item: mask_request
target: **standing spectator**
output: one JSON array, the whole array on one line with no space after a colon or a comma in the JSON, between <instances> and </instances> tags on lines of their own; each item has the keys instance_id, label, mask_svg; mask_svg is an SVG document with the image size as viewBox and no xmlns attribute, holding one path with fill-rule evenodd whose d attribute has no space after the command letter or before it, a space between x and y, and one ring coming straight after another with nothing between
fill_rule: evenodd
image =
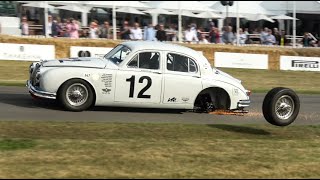
<instances>
[{"instance_id":1,"label":"standing spectator","mask_svg":"<svg viewBox=\"0 0 320 180\"><path fill-rule=\"evenodd\" d=\"M173 42L177 41L177 31L175 27L175 24L170 24L172 25L168 28L170 29L167 29L167 37L168 39L166 40L171 41L175 41Z\"/></svg>"},{"instance_id":2,"label":"standing spectator","mask_svg":"<svg viewBox=\"0 0 320 180\"><path fill-rule=\"evenodd\" d=\"M101 38L112 39L112 28L110 28L109 23L108 21L105 21L103 27L100 28L100 33L99 37Z\"/></svg>"},{"instance_id":3,"label":"standing spectator","mask_svg":"<svg viewBox=\"0 0 320 180\"><path fill-rule=\"evenodd\" d=\"M78 39L79 37L79 31L78 33L79 29L79 26L76 20L72 19L71 20L71 27L70 36L71 38L75 38Z\"/></svg>"},{"instance_id":4,"label":"standing spectator","mask_svg":"<svg viewBox=\"0 0 320 180\"><path fill-rule=\"evenodd\" d=\"M198 42L199 41L197 37L197 34L190 28L192 28L190 24L185 32L185 40L189 43L193 42L194 40Z\"/></svg>"},{"instance_id":5,"label":"standing spectator","mask_svg":"<svg viewBox=\"0 0 320 180\"><path fill-rule=\"evenodd\" d=\"M281 33L279 43L278 45L283 46L285 46L288 42L288 38L287 40L285 30L281 30Z\"/></svg>"},{"instance_id":6,"label":"standing spectator","mask_svg":"<svg viewBox=\"0 0 320 180\"><path fill-rule=\"evenodd\" d=\"M269 30L266 26L262 32L261 30L260 37L260 41L262 45L264 41L264 39L266 39L267 34L268 36L268 32Z\"/></svg>"},{"instance_id":7,"label":"standing spectator","mask_svg":"<svg viewBox=\"0 0 320 180\"><path fill-rule=\"evenodd\" d=\"M217 32L215 27L213 27L215 26L211 27L211 29L209 33L209 39L210 43L216 43L216 32Z\"/></svg>"},{"instance_id":8,"label":"standing spectator","mask_svg":"<svg viewBox=\"0 0 320 180\"><path fill-rule=\"evenodd\" d=\"M130 30L131 34L132 40L142 40L142 31L140 27L139 28L139 23L134 23L134 27Z\"/></svg>"},{"instance_id":9,"label":"standing spectator","mask_svg":"<svg viewBox=\"0 0 320 180\"><path fill-rule=\"evenodd\" d=\"M202 35L204 31L205 30L201 27L199 27L196 31L198 39L200 40Z\"/></svg>"},{"instance_id":10,"label":"standing spectator","mask_svg":"<svg viewBox=\"0 0 320 180\"><path fill-rule=\"evenodd\" d=\"M130 28L128 24L128 21L124 21L123 25L120 30L120 35L121 39L128 40L130 39Z\"/></svg>"},{"instance_id":11,"label":"standing spectator","mask_svg":"<svg viewBox=\"0 0 320 180\"><path fill-rule=\"evenodd\" d=\"M43 30L43 34L47 36L52 36L52 17L50 14L48 17L48 22L47 27L43 26L44 27Z\"/></svg>"},{"instance_id":12,"label":"standing spectator","mask_svg":"<svg viewBox=\"0 0 320 180\"><path fill-rule=\"evenodd\" d=\"M311 37L310 37L308 32L305 32L303 37L300 42L302 42L304 48L305 47L309 47L310 45L311 39L312 41Z\"/></svg>"},{"instance_id":13,"label":"standing spectator","mask_svg":"<svg viewBox=\"0 0 320 180\"><path fill-rule=\"evenodd\" d=\"M276 43L276 39L275 38L272 34L272 32L269 28L267 31L269 33L265 36L264 37L262 40L262 44L267 45L272 45Z\"/></svg>"},{"instance_id":14,"label":"standing spectator","mask_svg":"<svg viewBox=\"0 0 320 180\"><path fill-rule=\"evenodd\" d=\"M27 21L27 17L25 16L23 16L22 19L22 21L20 25L21 33L21 35L29 35L29 25Z\"/></svg>"},{"instance_id":15,"label":"standing spectator","mask_svg":"<svg viewBox=\"0 0 320 180\"><path fill-rule=\"evenodd\" d=\"M58 18L54 18L53 22L52 23L52 37L58 37L59 36L61 31L62 31L59 20Z\"/></svg>"},{"instance_id":16,"label":"standing spectator","mask_svg":"<svg viewBox=\"0 0 320 180\"><path fill-rule=\"evenodd\" d=\"M279 33L278 28L274 28L273 30L273 34L275 37L277 46L278 45L280 45L280 41L281 37L280 32Z\"/></svg>"},{"instance_id":17,"label":"standing spectator","mask_svg":"<svg viewBox=\"0 0 320 180\"><path fill-rule=\"evenodd\" d=\"M94 22L91 22L89 29L89 38L94 39L98 38L99 36L99 31L97 23L93 21Z\"/></svg>"},{"instance_id":18,"label":"standing spectator","mask_svg":"<svg viewBox=\"0 0 320 180\"><path fill-rule=\"evenodd\" d=\"M158 31L156 32L156 36L157 40L163 42L161 41L166 41L167 40L166 31L164 30L164 26L165 25L161 24L160 23Z\"/></svg>"},{"instance_id":19,"label":"standing spectator","mask_svg":"<svg viewBox=\"0 0 320 180\"><path fill-rule=\"evenodd\" d=\"M209 43L205 36L205 34L201 34L199 41L199 44L208 44Z\"/></svg>"},{"instance_id":20,"label":"standing spectator","mask_svg":"<svg viewBox=\"0 0 320 180\"><path fill-rule=\"evenodd\" d=\"M242 28L239 28L239 44L245 44L245 43L247 39L247 35L243 32Z\"/></svg>"},{"instance_id":21,"label":"standing spectator","mask_svg":"<svg viewBox=\"0 0 320 180\"><path fill-rule=\"evenodd\" d=\"M71 29L72 27L70 19L67 19L66 21L65 30L64 37L70 37Z\"/></svg>"},{"instance_id":22,"label":"standing spectator","mask_svg":"<svg viewBox=\"0 0 320 180\"><path fill-rule=\"evenodd\" d=\"M216 38L214 39L216 39L216 43L221 43L220 32L218 28L215 28L215 34Z\"/></svg>"},{"instance_id":23,"label":"standing spectator","mask_svg":"<svg viewBox=\"0 0 320 180\"><path fill-rule=\"evenodd\" d=\"M144 37L143 39L147 41L154 41L156 40L155 37L156 32L151 22L150 24L149 22L148 26L145 27L144 32Z\"/></svg>"},{"instance_id":24,"label":"standing spectator","mask_svg":"<svg viewBox=\"0 0 320 180\"><path fill-rule=\"evenodd\" d=\"M233 44L235 40L235 37L232 31L232 27L230 26L226 26L222 36L222 42L226 44Z\"/></svg>"},{"instance_id":25,"label":"standing spectator","mask_svg":"<svg viewBox=\"0 0 320 180\"><path fill-rule=\"evenodd\" d=\"M246 28L245 27L244 32L248 38L249 35L249 30L250 29Z\"/></svg>"}]
</instances>

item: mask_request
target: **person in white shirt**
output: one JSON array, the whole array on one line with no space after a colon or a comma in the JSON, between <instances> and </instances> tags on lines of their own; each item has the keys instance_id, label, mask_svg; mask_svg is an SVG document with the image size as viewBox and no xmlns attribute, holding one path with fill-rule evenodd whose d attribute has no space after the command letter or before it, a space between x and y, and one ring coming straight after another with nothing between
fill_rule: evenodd
<instances>
[{"instance_id":1,"label":"person in white shirt","mask_svg":"<svg viewBox=\"0 0 320 180\"><path fill-rule=\"evenodd\" d=\"M194 40L198 42L199 41L197 35L197 34L195 30L191 29L191 28L190 24L185 32L185 41L187 41L189 43L193 42Z\"/></svg>"},{"instance_id":2,"label":"person in white shirt","mask_svg":"<svg viewBox=\"0 0 320 180\"><path fill-rule=\"evenodd\" d=\"M91 22L89 30L89 38L94 39L99 38L99 29L97 23L93 22Z\"/></svg>"},{"instance_id":3,"label":"person in white shirt","mask_svg":"<svg viewBox=\"0 0 320 180\"><path fill-rule=\"evenodd\" d=\"M134 40L142 40L143 36L141 28L139 27L139 23L134 23L134 27L130 30L131 34L131 39Z\"/></svg>"},{"instance_id":4,"label":"person in white shirt","mask_svg":"<svg viewBox=\"0 0 320 180\"><path fill-rule=\"evenodd\" d=\"M200 37L199 44L209 44L208 40L206 38L205 34L201 34Z\"/></svg>"},{"instance_id":5,"label":"person in white shirt","mask_svg":"<svg viewBox=\"0 0 320 180\"><path fill-rule=\"evenodd\" d=\"M245 44L245 43L247 39L247 35L243 32L242 28L239 28L239 44Z\"/></svg>"},{"instance_id":6,"label":"person in white shirt","mask_svg":"<svg viewBox=\"0 0 320 180\"><path fill-rule=\"evenodd\" d=\"M48 19L47 33L48 36L52 36L52 16L50 15L49 14Z\"/></svg>"}]
</instances>

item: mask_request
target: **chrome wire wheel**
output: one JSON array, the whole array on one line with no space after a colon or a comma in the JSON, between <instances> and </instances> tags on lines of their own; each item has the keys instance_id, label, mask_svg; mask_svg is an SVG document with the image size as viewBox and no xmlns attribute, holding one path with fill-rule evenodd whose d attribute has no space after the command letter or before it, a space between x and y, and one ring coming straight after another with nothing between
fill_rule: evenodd
<instances>
[{"instance_id":1,"label":"chrome wire wheel","mask_svg":"<svg viewBox=\"0 0 320 180\"><path fill-rule=\"evenodd\" d=\"M275 112L279 119L285 120L289 119L292 115L295 109L294 102L294 101L291 97L287 95L283 95L276 101L275 108Z\"/></svg>"},{"instance_id":2,"label":"chrome wire wheel","mask_svg":"<svg viewBox=\"0 0 320 180\"><path fill-rule=\"evenodd\" d=\"M84 85L80 83L76 83L69 86L66 91L66 98L68 103L73 106L80 106L87 102L88 96L88 90L85 85Z\"/></svg>"}]
</instances>

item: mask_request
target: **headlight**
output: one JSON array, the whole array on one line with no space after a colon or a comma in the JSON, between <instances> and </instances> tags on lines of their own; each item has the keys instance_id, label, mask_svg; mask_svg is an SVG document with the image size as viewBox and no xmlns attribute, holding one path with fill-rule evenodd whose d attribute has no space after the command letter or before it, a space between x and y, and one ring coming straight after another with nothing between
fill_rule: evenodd
<instances>
[{"instance_id":1,"label":"headlight","mask_svg":"<svg viewBox=\"0 0 320 180\"><path fill-rule=\"evenodd\" d=\"M30 63L29 70L29 71L31 75L34 69L34 63L32 63L31 65Z\"/></svg>"}]
</instances>

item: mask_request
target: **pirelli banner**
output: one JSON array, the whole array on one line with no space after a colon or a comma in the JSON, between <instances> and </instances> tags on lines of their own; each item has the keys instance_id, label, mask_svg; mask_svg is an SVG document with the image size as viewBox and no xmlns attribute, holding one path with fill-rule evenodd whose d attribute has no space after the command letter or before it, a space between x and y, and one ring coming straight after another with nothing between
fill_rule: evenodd
<instances>
[{"instance_id":1,"label":"pirelli banner","mask_svg":"<svg viewBox=\"0 0 320 180\"><path fill-rule=\"evenodd\" d=\"M105 47L93 47L75 46L71 46L70 49L70 57L91 57L102 58L113 48Z\"/></svg>"},{"instance_id":2,"label":"pirelli banner","mask_svg":"<svg viewBox=\"0 0 320 180\"><path fill-rule=\"evenodd\" d=\"M284 70L303 71L320 71L320 57L312 57L294 56L280 56L280 70Z\"/></svg>"}]
</instances>

